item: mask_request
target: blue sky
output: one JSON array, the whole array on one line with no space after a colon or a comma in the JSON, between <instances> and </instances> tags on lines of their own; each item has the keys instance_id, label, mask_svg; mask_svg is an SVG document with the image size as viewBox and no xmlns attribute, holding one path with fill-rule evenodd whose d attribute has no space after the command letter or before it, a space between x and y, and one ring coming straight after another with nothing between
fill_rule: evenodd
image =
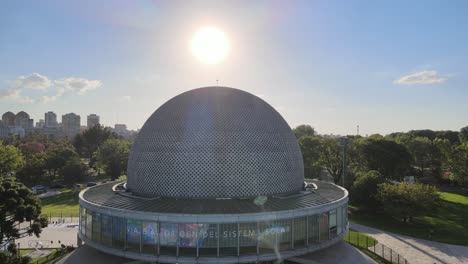
<instances>
[{"instance_id":1,"label":"blue sky","mask_svg":"<svg viewBox=\"0 0 468 264\"><path fill-rule=\"evenodd\" d=\"M260 96L278 110L291 126L310 123L319 133L356 134L356 125L360 125L361 134L386 133L413 129L458 130L468 124L468 29L468 2L464 1L11 1L2 1L0 12L0 112L25 110L37 121L47 111L55 111L59 116L71 112L80 114L84 125L85 115L99 113L103 124L126 123L132 130L141 127L150 114L171 97L192 88L215 85L218 78L221 85L239 88ZM229 40L230 50L223 62L215 65L203 64L192 55L189 43L195 31L206 25L214 26L224 31Z\"/></svg>"}]
</instances>

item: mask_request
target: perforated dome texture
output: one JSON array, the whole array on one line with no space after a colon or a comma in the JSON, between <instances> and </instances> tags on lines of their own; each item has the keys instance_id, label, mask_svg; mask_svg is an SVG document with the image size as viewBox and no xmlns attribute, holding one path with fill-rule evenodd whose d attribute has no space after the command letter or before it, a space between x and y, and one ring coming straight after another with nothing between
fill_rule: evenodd
<instances>
[{"instance_id":1,"label":"perforated dome texture","mask_svg":"<svg viewBox=\"0 0 468 264\"><path fill-rule=\"evenodd\" d=\"M154 112L142 128L133 146L129 157L127 186L137 195L150 196L207 198L248 197L294 192L301 190L304 179L302 155L296 139L290 127L276 110L260 98L241 90L224 87L206 87L192 90L181 94L171 99Z\"/></svg>"}]
</instances>

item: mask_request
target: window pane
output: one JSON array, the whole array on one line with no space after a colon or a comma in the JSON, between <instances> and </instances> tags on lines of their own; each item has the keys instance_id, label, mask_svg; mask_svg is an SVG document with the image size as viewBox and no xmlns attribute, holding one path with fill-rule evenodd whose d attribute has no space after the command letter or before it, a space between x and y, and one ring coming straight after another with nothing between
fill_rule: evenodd
<instances>
[{"instance_id":1,"label":"window pane","mask_svg":"<svg viewBox=\"0 0 468 264\"><path fill-rule=\"evenodd\" d=\"M309 244L318 243L319 241L319 216L317 215L313 215L308 217L309 221L308 223L309 225L308 229L309 235Z\"/></svg>"},{"instance_id":2,"label":"window pane","mask_svg":"<svg viewBox=\"0 0 468 264\"><path fill-rule=\"evenodd\" d=\"M295 218L294 221L294 248L300 248L305 246L306 244L306 231L307 233L306 226L306 217L301 217L299 218Z\"/></svg>"},{"instance_id":3,"label":"window pane","mask_svg":"<svg viewBox=\"0 0 468 264\"><path fill-rule=\"evenodd\" d=\"M179 243L179 255L182 256L196 256L196 249L198 241L198 224L179 224L178 228L179 240L178 245Z\"/></svg>"},{"instance_id":4,"label":"window pane","mask_svg":"<svg viewBox=\"0 0 468 264\"><path fill-rule=\"evenodd\" d=\"M142 244L143 242L142 250L144 253L157 254L157 244L158 228L157 223L153 222L143 222L142 237Z\"/></svg>"},{"instance_id":5,"label":"window pane","mask_svg":"<svg viewBox=\"0 0 468 264\"><path fill-rule=\"evenodd\" d=\"M286 220L277 220L276 223L275 227L274 232L276 235L277 242L278 244L278 248L282 250L289 249L291 249L292 232L291 221L294 221L289 219L284 219Z\"/></svg>"},{"instance_id":6,"label":"window pane","mask_svg":"<svg viewBox=\"0 0 468 264\"><path fill-rule=\"evenodd\" d=\"M112 220L112 237L113 247L121 249L125 248L126 228L126 223L125 219L117 217L113 217Z\"/></svg>"},{"instance_id":7,"label":"window pane","mask_svg":"<svg viewBox=\"0 0 468 264\"><path fill-rule=\"evenodd\" d=\"M217 254L217 236L218 238L217 224L200 224L199 227L199 233L201 241L199 241L199 255L202 256L216 256Z\"/></svg>"},{"instance_id":8,"label":"window pane","mask_svg":"<svg viewBox=\"0 0 468 264\"><path fill-rule=\"evenodd\" d=\"M161 223L160 226L160 254L163 255L170 255L175 256L177 253L177 244L178 236L177 238L178 228L178 224L174 223Z\"/></svg>"},{"instance_id":9,"label":"window pane","mask_svg":"<svg viewBox=\"0 0 468 264\"><path fill-rule=\"evenodd\" d=\"M82 235L85 235L86 217L86 209L82 207L81 210L80 218L81 216L80 223L80 231Z\"/></svg>"},{"instance_id":10,"label":"window pane","mask_svg":"<svg viewBox=\"0 0 468 264\"><path fill-rule=\"evenodd\" d=\"M240 255L256 254L257 250L257 224L255 223L240 223L239 228Z\"/></svg>"},{"instance_id":11,"label":"window pane","mask_svg":"<svg viewBox=\"0 0 468 264\"><path fill-rule=\"evenodd\" d=\"M336 209L329 212L329 226L330 228L335 227L336 227L337 223L337 218L336 220L337 215L337 211Z\"/></svg>"},{"instance_id":12,"label":"window pane","mask_svg":"<svg viewBox=\"0 0 468 264\"><path fill-rule=\"evenodd\" d=\"M329 226L330 232L329 231L330 236L329 239L336 237L337 233L337 211L336 209L329 212Z\"/></svg>"},{"instance_id":13,"label":"window pane","mask_svg":"<svg viewBox=\"0 0 468 264\"><path fill-rule=\"evenodd\" d=\"M273 253L275 252L275 248L277 248L277 238L276 234L277 232L277 228L274 221L268 221L264 222L259 222L259 234L258 236L260 252L261 254L266 253Z\"/></svg>"},{"instance_id":14,"label":"window pane","mask_svg":"<svg viewBox=\"0 0 468 264\"><path fill-rule=\"evenodd\" d=\"M320 224L319 222L320 230L320 241L325 241L329 239L329 224L328 213L325 213L320 215Z\"/></svg>"},{"instance_id":15,"label":"window pane","mask_svg":"<svg viewBox=\"0 0 468 264\"><path fill-rule=\"evenodd\" d=\"M132 220L127 220L127 243L126 250L137 252L140 252L140 247L141 233L142 225L140 221Z\"/></svg>"},{"instance_id":16,"label":"window pane","mask_svg":"<svg viewBox=\"0 0 468 264\"><path fill-rule=\"evenodd\" d=\"M105 215L101 215L101 243L108 246L112 246L112 217Z\"/></svg>"},{"instance_id":17,"label":"window pane","mask_svg":"<svg viewBox=\"0 0 468 264\"><path fill-rule=\"evenodd\" d=\"M238 239L237 234L237 225L238 224L235 223L231 224L220 224L220 256L237 256L237 243Z\"/></svg>"},{"instance_id":18,"label":"window pane","mask_svg":"<svg viewBox=\"0 0 468 264\"><path fill-rule=\"evenodd\" d=\"M339 209L338 207L337 214L337 234L341 234L343 229L342 230L343 214L343 208L345 207L340 207Z\"/></svg>"},{"instance_id":19,"label":"window pane","mask_svg":"<svg viewBox=\"0 0 468 264\"><path fill-rule=\"evenodd\" d=\"M85 229L86 236L88 239L92 239L92 230L93 216L91 211L87 210L86 213L86 231Z\"/></svg>"},{"instance_id":20,"label":"window pane","mask_svg":"<svg viewBox=\"0 0 468 264\"><path fill-rule=\"evenodd\" d=\"M99 213L95 213L93 217L92 226L92 233L93 241L98 242L98 243L101 242L101 214Z\"/></svg>"}]
</instances>

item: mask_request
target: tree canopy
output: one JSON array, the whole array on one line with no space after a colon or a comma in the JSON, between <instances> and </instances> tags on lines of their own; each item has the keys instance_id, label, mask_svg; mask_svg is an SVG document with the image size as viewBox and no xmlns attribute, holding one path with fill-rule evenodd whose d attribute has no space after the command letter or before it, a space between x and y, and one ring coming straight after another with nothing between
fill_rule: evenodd
<instances>
[{"instance_id":1,"label":"tree canopy","mask_svg":"<svg viewBox=\"0 0 468 264\"><path fill-rule=\"evenodd\" d=\"M21 183L16 181L12 176L7 178L0 178L0 244L11 239L23 237L24 236L33 234L37 236L41 233L42 228L47 226L47 219L43 218L40 218L41 210L40 200L33 194L31 190L26 187ZM24 229L19 229L18 224L26 221L29 221L33 223Z\"/></svg>"},{"instance_id":2,"label":"tree canopy","mask_svg":"<svg viewBox=\"0 0 468 264\"><path fill-rule=\"evenodd\" d=\"M413 217L429 213L436 208L440 202L440 197L437 192L437 188L433 186L422 184L398 183L400 184L382 183L378 188L377 198L382 204L385 212L393 217L401 219L405 222L411 222Z\"/></svg>"},{"instance_id":3,"label":"tree canopy","mask_svg":"<svg viewBox=\"0 0 468 264\"><path fill-rule=\"evenodd\" d=\"M25 161L24 157L22 153L19 149L14 146L10 145L3 145L0 140L0 177L10 176L15 175L16 172L24 166Z\"/></svg>"},{"instance_id":4,"label":"tree canopy","mask_svg":"<svg viewBox=\"0 0 468 264\"><path fill-rule=\"evenodd\" d=\"M84 157L86 157L92 160L93 159L93 155L102 144L107 140L111 138L118 138L118 135L110 130L99 125L97 125L86 130L82 133L76 136L73 143L78 153Z\"/></svg>"},{"instance_id":5,"label":"tree canopy","mask_svg":"<svg viewBox=\"0 0 468 264\"><path fill-rule=\"evenodd\" d=\"M358 204L364 205L370 208L374 208L378 205L378 201L376 200L378 185L384 182L384 179L378 171L369 171L365 173L359 173L351 188L350 193L350 200Z\"/></svg>"},{"instance_id":6,"label":"tree canopy","mask_svg":"<svg viewBox=\"0 0 468 264\"><path fill-rule=\"evenodd\" d=\"M128 141L119 139L107 139L98 149L94 155L96 158L98 165L103 167L107 175L111 177L112 180L114 180L124 173L126 172L127 166L128 158L130 150L130 144Z\"/></svg>"},{"instance_id":7,"label":"tree canopy","mask_svg":"<svg viewBox=\"0 0 468 264\"><path fill-rule=\"evenodd\" d=\"M362 161L366 165L368 170L375 170L380 172L384 177L398 180L402 180L403 176L410 171L411 168L412 158L406 147L394 141L383 139L368 139L363 141L359 146L362 157Z\"/></svg>"},{"instance_id":8,"label":"tree canopy","mask_svg":"<svg viewBox=\"0 0 468 264\"><path fill-rule=\"evenodd\" d=\"M314 136L316 133L314 128L309 125L300 125L293 129L294 134L295 134L297 139L298 139L304 136Z\"/></svg>"}]
</instances>

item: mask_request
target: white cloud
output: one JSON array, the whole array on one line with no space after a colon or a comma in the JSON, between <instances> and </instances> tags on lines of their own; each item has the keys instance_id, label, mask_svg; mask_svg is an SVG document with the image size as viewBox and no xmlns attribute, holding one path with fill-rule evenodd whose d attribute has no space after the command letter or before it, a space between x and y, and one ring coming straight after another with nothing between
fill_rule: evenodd
<instances>
[{"instance_id":1,"label":"white cloud","mask_svg":"<svg viewBox=\"0 0 468 264\"><path fill-rule=\"evenodd\" d=\"M18 88L10 88L12 89L8 89L2 90L0 92L0 99L10 99L14 100L14 101L22 104L35 102L33 101L35 100L27 96L22 96L21 93L22 90Z\"/></svg>"},{"instance_id":2,"label":"white cloud","mask_svg":"<svg viewBox=\"0 0 468 264\"><path fill-rule=\"evenodd\" d=\"M56 86L67 90L71 90L76 91L80 94L83 94L90 90L92 90L102 86L102 82L99 80L89 80L84 78L80 78L71 77L67 78L66 78L54 81L54 82Z\"/></svg>"},{"instance_id":3,"label":"white cloud","mask_svg":"<svg viewBox=\"0 0 468 264\"><path fill-rule=\"evenodd\" d=\"M56 100L67 92L83 94L90 90L92 90L102 86L102 82L99 80L90 80L83 78L70 77L52 81L47 77L38 73L30 73L32 74L19 76L14 80L9 82L9 88L0 90L0 99L10 99L20 103L30 103L38 101L44 103L48 103ZM26 96L22 96L22 93L28 89L45 90L51 87L55 88L55 93L51 94L50 89L48 94L39 95L36 93L33 98Z\"/></svg>"},{"instance_id":4,"label":"white cloud","mask_svg":"<svg viewBox=\"0 0 468 264\"><path fill-rule=\"evenodd\" d=\"M50 87L52 83L51 82L48 78L48 77L42 75L38 73L34 73L25 76L21 76L17 77L15 81L14 80L15 87L22 89L25 88L44 90Z\"/></svg>"},{"instance_id":5,"label":"white cloud","mask_svg":"<svg viewBox=\"0 0 468 264\"><path fill-rule=\"evenodd\" d=\"M8 98L18 96L20 94L21 90L16 88L11 88L13 89L8 89L0 90L0 99L4 98Z\"/></svg>"},{"instance_id":6,"label":"white cloud","mask_svg":"<svg viewBox=\"0 0 468 264\"><path fill-rule=\"evenodd\" d=\"M429 84L442 83L448 80L447 79L447 78L440 75L434 70L430 70L432 71L424 71L418 72L403 76L397 80L394 81L394 83L399 84L404 84L408 85L415 84Z\"/></svg>"},{"instance_id":7,"label":"white cloud","mask_svg":"<svg viewBox=\"0 0 468 264\"><path fill-rule=\"evenodd\" d=\"M59 87L54 95L45 95L40 97L39 101L45 103L47 103L55 101L61 96L65 93L65 89L60 87Z\"/></svg>"}]
</instances>

